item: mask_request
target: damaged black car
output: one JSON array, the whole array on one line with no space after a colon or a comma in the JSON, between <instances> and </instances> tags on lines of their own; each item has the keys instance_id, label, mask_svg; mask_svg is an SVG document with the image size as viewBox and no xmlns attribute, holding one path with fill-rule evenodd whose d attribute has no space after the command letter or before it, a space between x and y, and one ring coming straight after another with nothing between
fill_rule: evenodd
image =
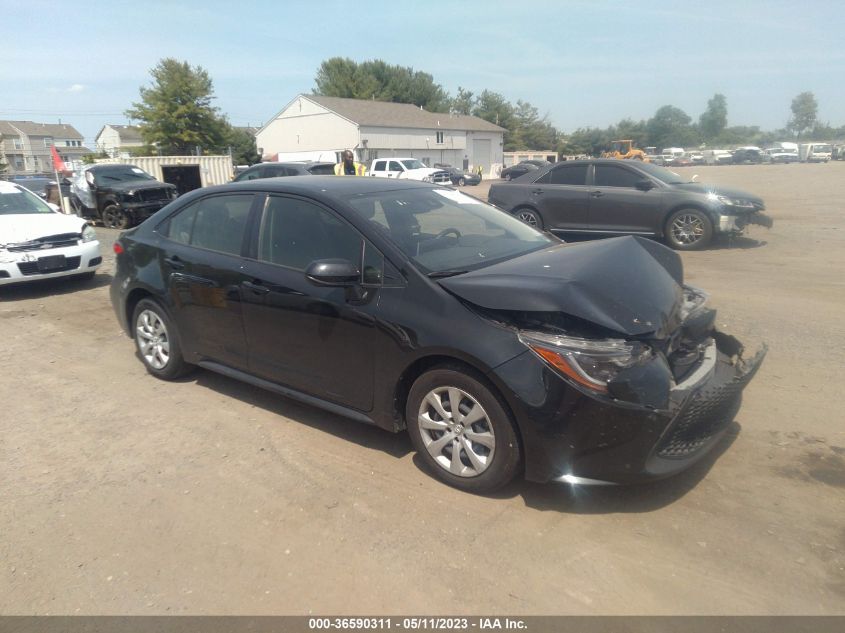
<instances>
[{"instance_id":1,"label":"damaged black car","mask_svg":"<svg viewBox=\"0 0 845 633\"><path fill-rule=\"evenodd\" d=\"M71 183L71 201L78 215L93 221L98 221L108 228L125 229L143 221L166 205L178 196L177 188L173 185L156 180L153 176L136 166L128 164L115 164L105 163L85 167Z\"/></svg>"},{"instance_id":2,"label":"damaged black car","mask_svg":"<svg viewBox=\"0 0 845 633\"><path fill-rule=\"evenodd\" d=\"M740 341L716 328L716 313L701 290L685 285L680 256L656 242L633 236L570 245L476 199L448 188L416 182L318 176L306 179L259 180L203 189L187 194L117 240L111 298L118 319L151 375L170 380L201 367L393 432L407 431L426 468L446 483L468 491L489 492L521 475L530 480L593 484L639 482L676 474L697 462L716 445L739 409L742 392L759 367L766 349L749 355Z\"/></svg>"}]
</instances>

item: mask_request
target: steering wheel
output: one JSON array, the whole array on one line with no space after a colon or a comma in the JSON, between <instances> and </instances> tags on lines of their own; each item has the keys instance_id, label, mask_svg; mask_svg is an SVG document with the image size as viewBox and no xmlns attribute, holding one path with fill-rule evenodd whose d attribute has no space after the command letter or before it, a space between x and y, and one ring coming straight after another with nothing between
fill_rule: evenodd
<instances>
[{"instance_id":1,"label":"steering wheel","mask_svg":"<svg viewBox=\"0 0 845 633\"><path fill-rule=\"evenodd\" d=\"M455 228L450 228L445 229L441 231L436 235L435 235L434 239L440 239L451 233L455 235L457 239L461 239L461 234L459 230Z\"/></svg>"}]
</instances>

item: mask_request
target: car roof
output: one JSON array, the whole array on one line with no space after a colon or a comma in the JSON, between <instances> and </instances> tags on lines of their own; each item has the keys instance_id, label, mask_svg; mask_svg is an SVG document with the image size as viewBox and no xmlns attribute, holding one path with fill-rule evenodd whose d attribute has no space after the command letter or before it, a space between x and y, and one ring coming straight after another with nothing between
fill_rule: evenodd
<instances>
[{"instance_id":1,"label":"car roof","mask_svg":"<svg viewBox=\"0 0 845 633\"><path fill-rule=\"evenodd\" d=\"M270 178L236 182L195 190L199 193L214 193L230 191L249 191L287 193L336 197L418 188L431 188L435 186L419 181L352 176L317 175L307 178Z\"/></svg>"}]
</instances>

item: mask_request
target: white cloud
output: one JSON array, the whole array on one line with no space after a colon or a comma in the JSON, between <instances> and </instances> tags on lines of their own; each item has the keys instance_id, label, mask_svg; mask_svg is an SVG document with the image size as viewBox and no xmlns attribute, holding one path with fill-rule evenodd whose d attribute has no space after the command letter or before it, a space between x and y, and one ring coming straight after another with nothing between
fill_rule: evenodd
<instances>
[{"instance_id":1,"label":"white cloud","mask_svg":"<svg viewBox=\"0 0 845 633\"><path fill-rule=\"evenodd\" d=\"M65 90L68 92L75 93L82 92L85 88L85 86L81 84L73 84Z\"/></svg>"}]
</instances>

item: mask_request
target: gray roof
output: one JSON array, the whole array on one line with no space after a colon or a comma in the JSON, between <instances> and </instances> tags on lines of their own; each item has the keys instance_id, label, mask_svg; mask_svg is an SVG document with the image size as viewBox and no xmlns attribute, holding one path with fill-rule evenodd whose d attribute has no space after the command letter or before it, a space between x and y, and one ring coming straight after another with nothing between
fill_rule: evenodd
<instances>
[{"instance_id":1,"label":"gray roof","mask_svg":"<svg viewBox=\"0 0 845 633\"><path fill-rule=\"evenodd\" d=\"M94 138L99 139L106 127L111 127L117 132L121 142L126 143L137 142L142 143L143 141L140 130L141 130L140 126L116 124L105 124Z\"/></svg>"},{"instance_id":2,"label":"gray roof","mask_svg":"<svg viewBox=\"0 0 845 633\"><path fill-rule=\"evenodd\" d=\"M480 118L472 116L430 112L421 109L417 106L410 104L310 95L301 95L316 103L361 126L411 128L438 128L454 130L504 132L505 129Z\"/></svg>"},{"instance_id":3,"label":"gray roof","mask_svg":"<svg viewBox=\"0 0 845 633\"><path fill-rule=\"evenodd\" d=\"M7 124L15 130L19 130L23 134L27 136L40 136L67 139L77 139L81 140L83 137L73 126L66 124L37 123L30 121L17 121L10 120L6 121L0 121L0 124ZM5 125L0 128L4 134L9 134L18 135L17 131L6 131Z\"/></svg>"}]
</instances>

